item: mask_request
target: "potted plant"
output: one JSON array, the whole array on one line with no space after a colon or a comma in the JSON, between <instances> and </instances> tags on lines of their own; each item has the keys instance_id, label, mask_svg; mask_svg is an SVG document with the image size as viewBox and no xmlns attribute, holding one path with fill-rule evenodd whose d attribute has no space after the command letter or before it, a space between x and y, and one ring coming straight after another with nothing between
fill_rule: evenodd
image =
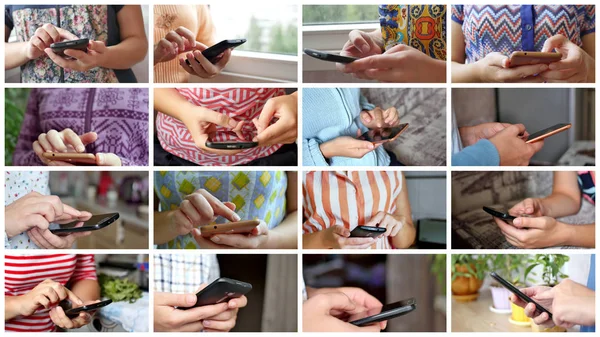
<instances>
[{"instance_id":1,"label":"potted plant","mask_svg":"<svg viewBox=\"0 0 600 337\"><path fill-rule=\"evenodd\" d=\"M466 254L452 254L451 275L451 289L453 298L458 301L465 302L476 300L479 295L479 289L482 285L486 270L486 264L485 257L481 256Z\"/></svg>"},{"instance_id":2,"label":"potted plant","mask_svg":"<svg viewBox=\"0 0 600 337\"><path fill-rule=\"evenodd\" d=\"M516 254L498 254L496 255L489 255L489 264L492 270L502 277L518 287L519 286L525 286L524 282L521 282L522 271L528 255ZM511 313L511 304L510 300L511 292L501 285L494 281L490 285L493 303L493 307L489 308L494 312L499 313Z\"/></svg>"},{"instance_id":3,"label":"potted plant","mask_svg":"<svg viewBox=\"0 0 600 337\"><path fill-rule=\"evenodd\" d=\"M525 279L529 274L534 275L538 275L532 270L536 267L541 266L542 270L541 274L542 284L539 285L552 287L558 285L561 279L569 277L561 271L561 270L569 260L569 257L563 254L536 254L528 260L529 264L525 271ZM565 332L566 329L555 325L553 328L544 328L532 322L532 332Z\"/></svg>"}]
</instances>

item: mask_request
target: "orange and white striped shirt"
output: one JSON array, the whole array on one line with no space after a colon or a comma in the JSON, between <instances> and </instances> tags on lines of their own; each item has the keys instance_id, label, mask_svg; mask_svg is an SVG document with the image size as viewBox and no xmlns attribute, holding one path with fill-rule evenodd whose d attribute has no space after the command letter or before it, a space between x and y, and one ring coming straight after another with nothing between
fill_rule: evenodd
<instances>
[{"instance_id":1,"label":"orange and white striped shirt","mask_svg":"<svg viewBox=\"0 0 600 337\"><path fill-rule=\"evenodd\" d=\"M398 171L308 171L303 178L303 234L312 233L326 229L335 225L339 225L351 230L360 225L364 225L371 217L380 212L394 213L396 209L396 201L402 190L402 172ZM376 244L376 249L394 249L390 237L381 237Z\"/></svg>"}]
</instances>

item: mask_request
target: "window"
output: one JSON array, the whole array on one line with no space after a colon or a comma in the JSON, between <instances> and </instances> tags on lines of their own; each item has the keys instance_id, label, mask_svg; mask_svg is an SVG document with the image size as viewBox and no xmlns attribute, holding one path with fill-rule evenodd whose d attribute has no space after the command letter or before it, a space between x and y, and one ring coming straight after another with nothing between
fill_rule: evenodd
<instances>
[{"instance_id":1,"label":"window","mask_svg":"<svg viewBox=\"0 0 600 337\"><path fill-rule=\"evenodd\" d=\"M297 30L298 14L298 6L294 5L270 4L264 4L249 0L246 4L236 5L223 1L210 4L211 15L216 27L217 40L240 38L246 38L247 42L240 46L236 50L297 56L297 44L298 34Z\"/></svg>"},{"instance_id":2,"label":"window","mask_svg":"<svg viewBox=\"0 0 600 337\"><path fill-rule=\"evenodd\" d=\"M368 23L378 22L378 6L374 5L305 5L303 8L303 25L328 25L337 24Z\"/></svg>"}]
</instances>

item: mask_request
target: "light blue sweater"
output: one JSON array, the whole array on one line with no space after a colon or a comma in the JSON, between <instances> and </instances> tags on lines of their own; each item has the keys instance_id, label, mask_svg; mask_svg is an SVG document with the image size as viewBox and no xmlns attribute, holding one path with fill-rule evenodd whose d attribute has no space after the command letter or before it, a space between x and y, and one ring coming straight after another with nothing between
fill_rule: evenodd
<instances>
[{"instance_id":1,"label":"light blue sweater","mask_svg":"<svg viewBox=\"0 0 600 337\"><path fill-rule=\"evenodd\" d=\"M303 164L307 166L390 166L390 157L382 146L378 147L361 158L333 157L328 160L321 153L319 145L323 143L341 136L357 137L357 129L363 133L369 130L361 123L359 114L363 110L372 110L375 106L371 104L360 93L360 88L305 88L302 93L303 111Z\"/></svg>"},{"instance_id":2,"label":"light blue sweater","mask_svg":"<svg viewBox=\"0 0 600 337\"><path fill-rule=\"evenodd\" d=\"M499 154L496 148L489 140L485 139L480 140L474 144L465 148L463 148L458 129L454 112L452 114L452 166L498 166L500 163L500 159Z\"/></svg>"}]
</instances>

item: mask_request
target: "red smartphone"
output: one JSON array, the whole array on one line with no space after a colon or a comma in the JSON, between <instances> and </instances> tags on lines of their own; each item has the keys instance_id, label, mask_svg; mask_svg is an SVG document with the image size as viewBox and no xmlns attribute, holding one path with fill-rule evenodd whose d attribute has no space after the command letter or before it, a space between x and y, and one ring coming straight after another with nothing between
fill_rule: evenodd
<instances>
[{"instance_id":1,"label":"red smartphone","mask_svg":"<svg viewBox=\"0 0 600 337\"><path fill-rule=\"evenodd\" d=\"M252 230L260 224L260 220L246 220L244 221L230 222L222 224L216 224L204 226L201 226L200 229L202 236L207 237L217 234L248 234L252 232Z\"/></svg>"},{"instance_id":2,"label":"red smartphone","mask_svg":"<svg viewBox=\"0 0 600 337\"><path fill-rule=\"evenodd\" d=\"M88 153L62 153L46 152L41 155L45 158L51 161L61 161L73 164L96 165L96 158L94 154Z\"/></svg>"}]
</instances>

